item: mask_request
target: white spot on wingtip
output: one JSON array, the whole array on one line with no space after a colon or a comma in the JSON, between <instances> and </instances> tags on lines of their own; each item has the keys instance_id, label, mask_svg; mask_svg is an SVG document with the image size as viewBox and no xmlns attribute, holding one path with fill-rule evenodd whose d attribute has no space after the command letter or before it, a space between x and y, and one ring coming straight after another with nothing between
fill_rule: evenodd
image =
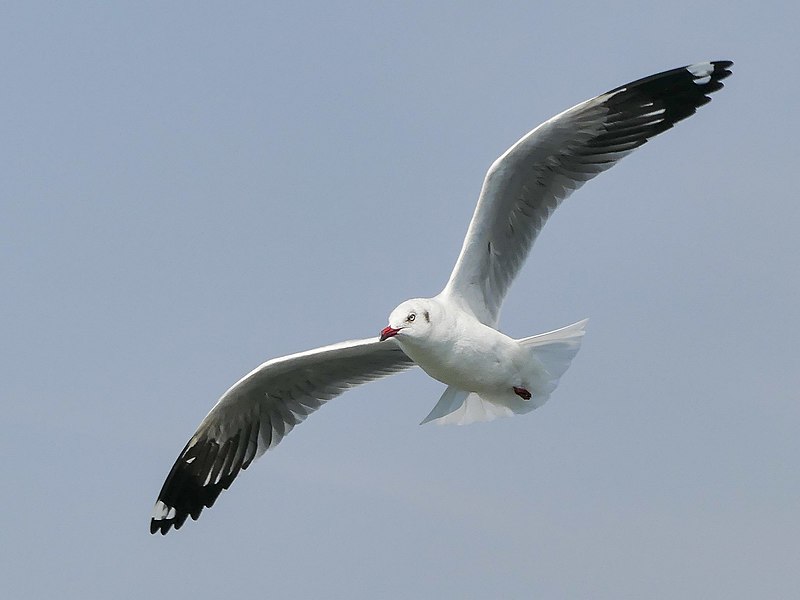
<instances>
[{"instance_id":1,"label":"white spot on wingtip","mask_svg":"<svg viewBox=\"0 0 800 600\"><path fill-rule=\"evenodd\" d=\"M161 520L165 518L172 518L168 516L170 512L174 513L174 509L172 509L159 500L156 504L154 508L152 518L156 520Z\"/></svg>"},{"instance_id":2,"label":"white spot on wingtip","mask_svg":"<svg viewBox=\"0 0 800 600\"><path fill-rule=\"evenodd\" d=\"M686 68L695 78L694 83L698 85L705 85L711 81L711 75L714 70L714 65L710 62L706 62L704 63L699 63L687 66Z\"/></svg>"},{"instance_id":3,"label":"white spot on wingtip","mask_svg":"<svg viewBox=\"0 0 800 600\"><path fill-rule=\"evenodd\" d=\"M191 457L185 460L186 465L187 464L191 464L197 458L195 457Z\"/></svg>"}]
</instances>

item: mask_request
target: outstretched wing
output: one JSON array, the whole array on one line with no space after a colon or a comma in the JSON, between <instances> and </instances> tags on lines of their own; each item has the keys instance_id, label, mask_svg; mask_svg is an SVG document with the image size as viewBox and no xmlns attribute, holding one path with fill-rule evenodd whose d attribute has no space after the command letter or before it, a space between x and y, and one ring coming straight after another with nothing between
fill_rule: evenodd
<instances>
[{"instance_id":1,"label":"outstretched wing","mask_svg":"<svg viewBox=\"0 0 800 600\"><path fill-rule=\"evenodd\" d=\"M721 80L730 75L730 60L696 64L671 70L629 83L578 105L550 119L523 137L492 164L485 178L477 206L455 267L442 294L448 296L487 325L496 325L500 307L508 288L525 260L535 239L549 216L570 193L655 136L695 113L697 108L710 101L709 95L723 87Z\"/></svg>"},{"instance_id":2,"label":"outstretched wing","mask_svg":"<svg viewBox=\"0 0 800 600\"><path fill-rule=\"evenodd\" d=\"M271 360L263 364L241 379L226 392L202 422L179 456L167 477L156 502L149 531L166 534L171 527L180 528L189 515L196 521L204 507L211 507L222 490L229 487L241 469L246 469L253 460L278 443L297 424L327 401L350 388L406 369L414 364L395 343L382 342L375 338L341 343Z\"/></svg>"}]
</instances>

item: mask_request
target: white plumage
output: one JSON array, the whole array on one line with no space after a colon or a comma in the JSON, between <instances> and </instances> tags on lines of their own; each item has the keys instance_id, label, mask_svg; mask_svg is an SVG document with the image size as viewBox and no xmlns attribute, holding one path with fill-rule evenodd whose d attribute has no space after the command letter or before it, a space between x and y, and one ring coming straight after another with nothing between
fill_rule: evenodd
<instances>
[{"instance_id":1,"label":"white plumage","mask_svg":"<svg viewBox=\"0 0 800 600\"><path fill-rule=\"evenodd\" d=\"M151 533L180 528L189 515L196 520L204 507L211 507L222 490L228 488L238 474L317 408L346 389L417 365L449 387L423 422L464 423L529 412L545 403L580 347L586 320L545 334L515 340L496 330L502 300L549 215L573 191L652 138L687 117L711 99L707 96L721 88L732 62L720 61L699 63L651 76L609 91L557 115L524 136L492 164L486 176L459 258L443 291L434 298L408 300L394 309L379 339L373 338L341 343L271 360L261 365L231 387L208 414L177 459L160 492L151 519Z\"/></svg>"}]
</instances>

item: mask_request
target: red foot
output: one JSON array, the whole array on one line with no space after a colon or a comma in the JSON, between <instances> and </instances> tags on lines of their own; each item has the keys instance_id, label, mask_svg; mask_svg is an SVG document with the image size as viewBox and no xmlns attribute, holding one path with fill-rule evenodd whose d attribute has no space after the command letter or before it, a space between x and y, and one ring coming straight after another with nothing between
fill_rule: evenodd
<instances>
[{"instance_id":1,"label":"red foot","mask_svg":"<svg viewBox=\"0 0 800 600\"><path fill-rule=\"evenodd\" d=\"M515 393L516 394L525 400L530 400L531 398L531 394L527 389L520 387L518 387L514 386L513 389Z\"/></svg>"}]
</instances>

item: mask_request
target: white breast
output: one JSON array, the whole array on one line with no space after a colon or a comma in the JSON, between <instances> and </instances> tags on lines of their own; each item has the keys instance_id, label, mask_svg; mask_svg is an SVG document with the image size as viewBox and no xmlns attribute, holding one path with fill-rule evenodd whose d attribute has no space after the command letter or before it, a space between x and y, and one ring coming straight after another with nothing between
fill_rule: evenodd
<instances>
[{"instance_id":1,"label":"white breast","mask_svg":"<svg viewBox=\"0 0 800 600\"><path fill-rule=\"evenodd\" d=\"M525 355L515 340L481 323L466 313L462 313L454 319L449 319L446 326L436 328L431 335L423 339L397 339L404 352L432 377L448 385L452 385L467 391L495 391L499 388L508 388L518 382L525 367Z\"/></svg>"}]
</instances>

